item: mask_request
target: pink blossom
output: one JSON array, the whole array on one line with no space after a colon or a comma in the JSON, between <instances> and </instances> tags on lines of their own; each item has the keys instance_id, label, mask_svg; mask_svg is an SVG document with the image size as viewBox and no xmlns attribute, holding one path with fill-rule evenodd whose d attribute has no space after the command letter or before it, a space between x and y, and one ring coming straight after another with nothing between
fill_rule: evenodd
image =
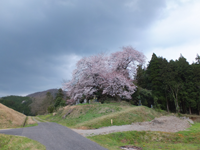
<instances>
[{"instance_id":1,"label":"pink blossom","mask_svg":"<svg viewBox=\"0 0 200 150\"><path fill-rule=\"evenodd\" d=\"M131 99L131 95L135 92L136 87L133 83L132 78L136 70L137 65L145 63L145 57L142 52L137 51L129 46L124 48L123 46L122 51L114 53L109 56L102 54L94 55L96 56L85 57L78 61L76 65L77 67L73 72L73 76L71 81L64 83L63 88L68 90L68 94L70 95L71 99L75 100L82 98L83 94L87 98L93 95L93 93L99 91L99 90L103 91L102 95L103 94L114 96L125 97L123 98Z\"/></svg>"}]
</instances>

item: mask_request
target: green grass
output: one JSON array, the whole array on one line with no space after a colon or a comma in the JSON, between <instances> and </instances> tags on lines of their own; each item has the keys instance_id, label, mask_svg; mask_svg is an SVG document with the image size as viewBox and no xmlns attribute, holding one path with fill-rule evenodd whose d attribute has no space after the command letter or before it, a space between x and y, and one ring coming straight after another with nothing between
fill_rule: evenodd
<instances>
[{"instance_id":1,"label":"green grass","mask_svg":"<svg viewBox=\"0 0 200 150\"><path fill-rule=\"evenodd\" d=\"M111 118L113 121L113 125L123 125L130 124L134 122L138 122L147 121L153 120L155 117L159 117L163 114L162 113L154 111L154 110L147 107L142 106L136 107L127 103L123 102L121 103L97 104L83 104L69 107L65 110L62 108L58 110L56 115L51 114L39 116L38 117L44 120L50 121L51 122L55 122L68 127L75 128L79 128L90 129L103 127L107 126L111 126ZM64 119L61 117L65 114L74 107L74 111Z\"/></svg>"},{"instance_id":2,"label":"green grass","mask_svg":"<svg viewBox=\"0 0 200 150\"><path fill-rule=\"evenodd\" d=\"M107 135L100 135L89 137L88 138L98 143L104 147L110 150L116 150L121 148L119 148L120 146L131 145L141 147L145 150L147 149L150 150L164 149L177 150L200 150L200 123L195 123L195 124L191 126L188 130L189 131L183 131L175 133L160 132L140 131L141 132L135 131L121 132L109 134Z\"/></svg>"},{"instance_id":3,"label":"green grass","mask_svg":"<svg viewBox=\"0 0 200 150\"><path fill-rule=\"evenodd\" d=\"M90 129L94 128L98 128L102 127L111 126L111 118L113 121L113 125L118 125L116 126L130 124L134 122L140 122L153 120L156 117L160 116L160 114L151 109L150 109L146 107L141 106L139 107L131 107L123 110L99 117L92 120L81 123L75 126L76 127L78 128L82 126L86 127Z\"/></svg>"},{"instance_id":4,"label":"green grass","mask_svg":"<svg viewBox=\"0 0 200 150\"><path fill-rule=\"evenodd\" d=\"M9 135L0 134L0 149L3 150L44 150L46 149L45 146L36 141L32 140L28 138L22 137L17 136Z\"/></svg>"}]
</instances>

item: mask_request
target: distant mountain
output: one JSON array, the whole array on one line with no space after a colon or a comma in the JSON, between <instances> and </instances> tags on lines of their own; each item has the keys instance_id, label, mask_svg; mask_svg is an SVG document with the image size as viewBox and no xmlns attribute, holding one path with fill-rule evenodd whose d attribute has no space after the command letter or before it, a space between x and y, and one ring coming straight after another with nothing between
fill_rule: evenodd
<instances>
[{"instance_id":1,"label":"distant mountain","mask_svg":"<svg viewBox=\"0 0 200 150\"><path fill-rule=\"evenodd\" d=\"M48 106L52 104L53 102L54 104L54 100L56 96L56 94L58 91L58 89L49 89L49 90L38 92L27 95L28 98L29 96L32 100L32 104L30 105L32 114L36 115L39 114L43 114L47 113L47 110ZM47 92L50 92L51 93L51 97L48 98L48 100L46 96ZM63 93L66 97L66 92L64 91L63 92Z\"/></svg>"},{"instance_id":2,"label":"distant mountain","mask_svg":"<svg viewBox=\"0 0 200 150\"><path fill-rule=\"evenodd\" d=\"M27 97L36 98L46 97L46 93L49 92L50 92L53 97L55 98L56 94L58 91L58 89L49 89L49 90L38 92L37 92L27 95Z\"/></svg>"},{"instance_id":3,"label":"distant mountain","mask_svg":"<svg viewBox=\"0 0 200 150\"><path fill-rule=\"evenodd\" d=\"M43 114L47 113L47 109L49 105L51 105L55 103L55 99L57 92L58 94L58 89L49 89L49 90L38 92L33 93L26 96L25 97L21 96L15 96L11 95L11 96L2 97L0 98L0 102L8 107L13 109L17 111L25 114L26 115L32 115ZM67 92L63 91L64 97L65 100L66 98L66 93ZM47 96L47 92L50 92L51 94L48 98Z\"/></svg>"}]
</instances>

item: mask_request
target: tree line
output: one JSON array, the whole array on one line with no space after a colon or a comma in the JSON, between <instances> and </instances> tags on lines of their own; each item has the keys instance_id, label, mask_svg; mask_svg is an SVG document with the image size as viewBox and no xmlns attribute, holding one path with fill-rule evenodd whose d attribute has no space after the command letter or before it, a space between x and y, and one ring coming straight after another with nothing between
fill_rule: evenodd
<instances>
[{"instance_id":1,"label":"tree line","mask_svg":"<svg viewBox=\"0 0 200 150\"><path fill-rule=\"evenodd\" d=\"M31 98L29 97L18 96L10 95L12 96L8 96L0 98L0 103L1 103L6 106L13 109L26 115L32 115L30 106L29 106L32 102Z\"/></svg>"},{"instance_id":2,"label":"tree line","mask_svg":"<svg viewBox=\"0 0 200 150\"><path fill-rule=\"evenodd\" d=\"M162 57L158 57L153 53L152 57L148 64L146 68L141 65L138 65L137 72L135 76L135 82L138 86L138 90L132 95L133 99L137 99L137 100L141 99L144 104L149 106L149 105L153 104L156 108L174 112L181 113L200 113L200 57L198 53L195 59L196 61L191 64L188 63L186 59L181 55L176 61L172 60L168 61Z\"/></svg>"}]
</instances>

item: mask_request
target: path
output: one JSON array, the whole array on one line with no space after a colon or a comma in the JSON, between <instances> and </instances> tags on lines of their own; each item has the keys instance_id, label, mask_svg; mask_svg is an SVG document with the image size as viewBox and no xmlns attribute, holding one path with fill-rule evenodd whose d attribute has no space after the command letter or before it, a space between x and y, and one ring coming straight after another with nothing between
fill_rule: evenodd
<instances>
[{"instance_id":1,"label":"path","mask_svg":"<svg viewBox=\"0 0 200 150\"><path fill-rule=\"evenodd\" d=\"M173 116L163 116L159 118L156 118L153 120L149 122L141 122L133 123L130 125L112 126L108 127L104 127L97 129L86 130L76 129L71 129L74 131L82 135L83 136L90 136L102 134L107 134L115 132L132 131L154 131L171 132L175 132L182 131L190 127L190 123L194 122L193 121L189 119L181 119L177 117Z\"/></svg>"},{"instance_id":2,"label":"path","mask_svg":"<svg viewBox=\"0 0 200 150\"><path fill-rule=\"evenodd\" d=\"M38 126L22 128L14 129L10 129L0 130L0 133L5 134L13 135L24 136L37 141L44 145L45 145L47 150L107 150L96 143L82 136L68 128L63 126L56 123L44 122L41 123L38 123ZM33 119L38 121L36 122L40 122L35 118Z\"/></svg>"},{"instance_id":3,"label":"path","mask_svg":"<svg viewBox=\"0 0 200 150\"><path fill-rule=\"evenodd\" d=\"M38 123L44 122L48 122L44 120L43 120L38 117L31 117L32 119L33 120Z\"/></svg>"}]
</instances>

